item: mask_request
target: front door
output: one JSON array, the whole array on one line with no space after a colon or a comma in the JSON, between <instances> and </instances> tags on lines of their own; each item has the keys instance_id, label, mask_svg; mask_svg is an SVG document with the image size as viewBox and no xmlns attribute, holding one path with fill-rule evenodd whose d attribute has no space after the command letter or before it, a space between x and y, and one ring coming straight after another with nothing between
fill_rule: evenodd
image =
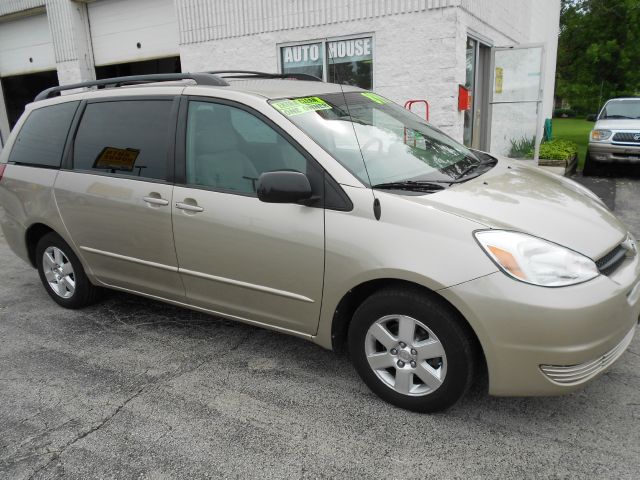
<instances>
[{"instance_id":1,"label":"front door","mask_svg":"<svg viewBox=\"0 0 640 480\"><path fill-rule=\"evenodd\" d=\"M173 164L171 139L175 132L175 116L178 100L168 99L109 101L104 99L89 102L82 115L73 146L73 170L60 170L55 186L55 196L64 222L74 242L97 278L105 284L165 298L184 300L184 288L177 272L177 261L173 240L171 213Z\"/></svg>"},{"instance_id":2,"label":"front door","mask_svg":"<svg viewBox=\"0 0 640 480\"><path fill-rule=\"evenodd\" d=\"M273 125L256 113L234 103L192 99L184 104L186 123L184 139L178 141L178 149L184 144L184 186L176 186L174 191L173 216L175 242L180 272L190 303L232 317L307 334L316 333L321 303L324 269L324 209L294 204L269 204L261 202L256 195L256 182L262 172L278 170L295 170L307 174L315 191L322 194L322 172L313 160L307 158Z\"/></svg>"},{"instance_id":3,"label":"front door","mask_svg":"<svg viewBox=\"0 0 640 480\"><path fill-rule=\"evenodd\" d=\"M502 47L493 49L493 73L490 108L490 151L495 154L518 158L526 158L531 153L537 159L543 126L542 109L543 92L542 87L542 74L544 55L544 47L540 45L530 46Z\"/></svg>"}]
</instances>

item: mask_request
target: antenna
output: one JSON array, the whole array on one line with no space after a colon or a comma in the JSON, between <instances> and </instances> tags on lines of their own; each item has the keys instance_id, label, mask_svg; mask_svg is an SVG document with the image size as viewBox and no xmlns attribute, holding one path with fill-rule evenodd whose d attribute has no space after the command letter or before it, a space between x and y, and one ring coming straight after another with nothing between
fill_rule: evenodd
<instances>
[{"instance_id":1,"label":"antenna","mask_svg":"<svg viewBox=\"0 0 640 480\"><path fill-rule=\"evenodd\" d=\"M376 196L366 162L356 130L355 124L352 120L351 123L354 134L363 163L372 195L374 200L373 206L375 219L379 220L381 215L381 208L379 199ZM339 71L331 54L331 48L329 48L329 39L325 37L327 48L327 56L333 67L334 73L333 77L329 80L336 80L340 88L349 119L353 120L350 110L348 101L344 90Z\"/></svg>"}]
</instances>

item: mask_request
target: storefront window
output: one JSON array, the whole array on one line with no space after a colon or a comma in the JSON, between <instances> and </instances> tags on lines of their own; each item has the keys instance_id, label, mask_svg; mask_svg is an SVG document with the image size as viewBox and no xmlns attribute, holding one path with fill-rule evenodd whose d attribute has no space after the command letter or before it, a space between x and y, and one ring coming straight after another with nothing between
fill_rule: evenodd
<instances>
[{"instance_id":1,"label":"storefront window","mask_svg":"<svg viewBox=\"0 0 640 480\"><path fill-rule=\"evenodd\" d=\"M328 81L331 82L357 86L366 89L372 89L372 38L360 38L327 42L328 72Z\"/></svg>"},{"instance_id":2,"label":"storefront window","mask_svg":"<svg viewBox=\"0 0 640 480\"><path fill-rule=\"evenodd\" d=\"M300 73L309 74L317 77L323 80L324 67L323 48L322 43L316 43L312 44L288 46L281 48L281 56L282 73Z\"/></svg>"},{"instance_id":3,"label":"storefront window","mask_svg":"<svg viewBox=\"0 0 640 480\"><path fill-rule=\"evenodd\" d=\"M314 75L325 81L357 86L366 89L373 89L373 72L372 68L373 56L373 37L363 37L337 40L330 40L314 43L286 46L280 47L281 63L281 73L302 73Z\"/></svg>"}]
</instances>

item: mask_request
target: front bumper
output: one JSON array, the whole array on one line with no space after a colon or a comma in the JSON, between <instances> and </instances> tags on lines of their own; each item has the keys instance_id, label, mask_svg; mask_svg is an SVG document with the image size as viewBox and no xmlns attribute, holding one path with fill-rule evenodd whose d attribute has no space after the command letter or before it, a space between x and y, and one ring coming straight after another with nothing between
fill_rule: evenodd
<instances>
[{"instance_id":1,"label":"front bumper","mask_svg":"<svg viewBox=\"0 0 640 480\"><path fill-rule=\"evenodd\" d=\"M540 367L544 374L552 381L561 385L570 385L583 383L596 376L605 370L617 360L626 350L630 344L634 336L635 330L635 326L623 339L620 343L603 355L594 360L580 364L568 366L546 365L541 365Z\"/></svg>"},{"instance_id":2,"label":"front bumper","mask_svg":"<svg viewBox=\"0 0 640 480\"><path fill-rule=\"evenodd\" d=\"M611 162L640 163L640 145L624 145L609 143L590 142L588 146L588 154L591 159L600 162Z\"/></svg>"},{"instance_id":3,"label":"front bumper","mask_svg":"<svg viewBox=\"0 0 640 480\"><path fill-rule=\"evenodd\" d=\"M638 255L628 259L609 277L602 275L588 282L570 287L554 288L538 287L516 281L499 272L440 291L442 295L461 311L477 334L484 352L489 372L489 393L495 395L556 395L574 391L603 372L622 354L630 342L640 315L640 263ZM551 367L560 372L577 374L569 381L563 382L549 373Z\"/></svg>"}]
</instances>

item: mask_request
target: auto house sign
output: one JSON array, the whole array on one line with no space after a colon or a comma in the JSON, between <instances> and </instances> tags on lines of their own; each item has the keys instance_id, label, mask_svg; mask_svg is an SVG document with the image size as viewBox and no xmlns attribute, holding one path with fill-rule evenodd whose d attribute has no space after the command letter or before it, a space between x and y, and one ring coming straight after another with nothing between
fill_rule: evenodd
<instances>
[{"instance_id":1,"label":"auto house sign","mask_svg":"<svg viewBox=\"0 0 640 480\"><path fill-rule=\"evenodd\" d=\"M324 60L323 43L326 43L327 56L329 60L339 63L351 62L363 60L370 60L372 57L372 38L371 37L359 38L322 42L300 45L295 45L283 47L282 54L282 60L285 67L299 67L317 65L322 65Z\"/></svg>"}]
</instances>

